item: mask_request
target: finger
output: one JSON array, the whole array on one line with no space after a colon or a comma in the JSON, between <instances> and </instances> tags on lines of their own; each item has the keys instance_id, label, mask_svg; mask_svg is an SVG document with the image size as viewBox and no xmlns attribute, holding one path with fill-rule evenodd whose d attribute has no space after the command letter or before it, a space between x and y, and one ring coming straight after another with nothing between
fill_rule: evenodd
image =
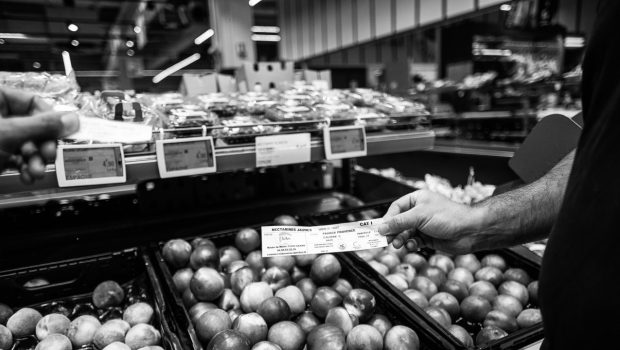
<instances>
[{"instance_id":1,"label":"finger","mask_svg":"<svg viewBox=\"0 0 620 350\"><path fill-rule=\"evenodd\" d=\"M383 224L379 225L377 228L378 232L383 235L393 234L397 234L408 229L415 231L421 225L423 218L420 214L416 207L415 207L405 212L389 218L385 219Z\"/></svg>"},{"instance_id":2,"label":"finger","mask_svg":"<svg viewBox=\"0 0 620 350\"><path fill-rule=\"evenodd\" d=\"M20 168L20 178L23 183L29 185L33 183L35 181L29 173L27 164L22 164L22 166Z\"/></svg>"},{"instance_id":3,"label":"finger","mask_svg":"<svg viewBox=\"0 0 620 350\"><path fill-rule=\"evenodd\" d=\"M406 243L406 249L409 251L415 251L419 250L419 247L415 239L409 239Z\"/></svg>"},{"instance_id":4,"label":"finger","mask_svg":"<svg viewBox=\"0 0 620 350\"><path fill-rule=\"evenodd\" d=\"M399 249L401 248L408 239L410 235L410 231L406 230L397 235L393 240L392 245L393 243L394 248Z\"/></svg>"},{"instance_id":5,"label":"finger","mask_svg":"<svg viewBox=\"0 0 620 350\"><path fill-rule=\"evenodd\" d=\"M54 162L56 158L56 152L57 146L56 141L46 141L41 144L39 148L39 152L46 163L54 163Z\"/></svg>"},{"instance_id":6,"label":"finger","mask_svg":"<svg viewBox=\"0 0 620 350\"><path fill-rule=\"evenodd\" d=\"M46 112L29 117L19 118L0 119L0 147L6 151L13 151L19 149L23 143L30 141L40 141L55 140L69 135L76 132L79 128L79 120L77 114L62 112Z\"/></svg>"},{"instance_id":7,"label":"finger","mask_svg":"<svg viewBox=\"0 0 620 350\"><path fill-rule=\"evenodd\" d=\"M30 141L28 141L23 144L20 151L21 155L27 159L32 156L38 153L38 149L34 142Z\"/></svg>"},{"instance_id":8,"label":"finger","mask_svg":"<svg viewBox=\"0 0 620 350\"><path fill-rule=\"evenodd\" d=\"M36 154L36 155L31 156L29 160L28 161L28 172L34 179L38 179L43 178L43 177L45 173L45 165L40 155Z\"/></svg>"},{"instance_id":9,"label":"finger","mask_svg":"<svg viewBox=\"0 0 620 350\"><path fill-rule=\"evenodd\" d=\"M4 117L15 116L23 116L49 111L53 108L46 103L43 99L31 93L11 88L2 88L0 91L0 112Z\"/></svg>"},{"instance_id":10,"label":"finger","mask_svg":"<svg viewBox=\"0 0 620 350\"><path fill-rule=\"evenodd\" d=\"M386 218L392 217L408 210L412 208L415 204L416 192L413 192L399 198L392 203L384 216Z\"/></svg>"}]
</instances>

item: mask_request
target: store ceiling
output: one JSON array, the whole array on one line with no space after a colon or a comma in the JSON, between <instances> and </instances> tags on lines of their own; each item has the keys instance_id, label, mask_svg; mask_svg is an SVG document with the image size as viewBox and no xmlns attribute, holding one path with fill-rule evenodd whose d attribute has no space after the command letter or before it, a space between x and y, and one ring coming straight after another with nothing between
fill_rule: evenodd
<instances>
[{"instance_id":1,"label":"store ceiling","mask_svg":"<svg viewBox=\"0 0 620 350\"><path fill-rule=\"evenodd\" d=\"M209 28L209 14L206 0L0 0L0 70L23 71L63 71L61 52L67 50L71 55L74 69L80 71L95 71L118 70L120 60L131 60L145 69L158 69L186 54L203 51L208 56L209 42L197 47L192 40ZM264 0L254 8L255 25L277 25L276 0ZM194 68L208 68L209 60L205 60ZM140 25L140 35L133 29ZM74 27L69 24L77 25L77 31L71 31Z\"/></svg>"}]
</instances>

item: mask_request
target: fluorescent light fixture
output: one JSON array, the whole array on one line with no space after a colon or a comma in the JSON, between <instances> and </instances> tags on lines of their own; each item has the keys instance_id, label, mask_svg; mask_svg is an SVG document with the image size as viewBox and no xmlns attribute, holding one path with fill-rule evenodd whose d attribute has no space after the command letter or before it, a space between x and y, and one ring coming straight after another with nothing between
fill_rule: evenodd
<instances>
[{"instance_id":1,"label":"fluorescent light fixture","mask_svg":"<svg viewBox=\"0 0 620 350\"><path fill-rule=\"evenodd\" d=\"M127 40L125 44L127 47L132 48L134 46L134 42L131 40Z\"/></svg>"},{"instance_id":2,"label":"fluorescent light fixture","mask_svg":"<svg viewBox=\"0 0 620 350\"><path fill-rule=\"evenodd\" d=\"M582 37L568 36L564 39L564 47L569 48L581 48L585 46L585 38Z\"/></svg>"},{"instance_id":3,"label":"fluorescent light fixture","mask_svg":"<svg viewBox=\"0 0 620 350\"><path fill-rule=\"evenodd\" d=\"M201 55L198 53L196 53L179 62L162 71L153 77L152 82L156 84L172 74L195 62L201 58Z\"/></svg>"},{"instance_id":4,"label":"fluorescent light fixture","mask_svg":"<svg viewBox=\"0 0 620 350\"><path fill-rule=\"evenodd\" d=\"M261 0L249 0L248 4L250 5L248 6L255 6L257 4L261 2Z\"/></svg>"},{"instance_id":5,"label":"fluorescent light fixture","mask_svg":"<svg viewBox=\"0 0 620 350\"><path fill-rule=\"evenodd\" d=\"M132 49L128 49L126 52L127 56L130 56L131 57L135 55L135 51Z\"/></svg>"},{"instance_id":6,"label":"fluorescent light fixture","mask_svg":"<svg viewBox=\"0 0 620 350\"><path fill-rule=\"evenodd\" d=\"M79 46L80 42L79 41L74 39L75 40L71 40L71 45L75 47Z\"/></svg>"},{"instance_id":7,"label":"fluorescent light fixture","mask_svg":"<svg viewBox=\"0 0 620 350\"><path fill-rule=\"evenodd\" d=\"M500 10L503 11L507 11L505 12L511 11L512 7L510 4L503 4L500 6Z\"/></svg>"},{"instance_id":8,"label":"fluorescent light fixture","mask_svg":"<svg viewBox=\"0 0 620 350\"><path fill-rule=\"evenodd\" d=\"M252 32L257 33L276 33L276 34L280 32L280 27L276 26L252 26L251 29Z\"/></svg>"},{"instance_id":9,"label":"fluorescent light fixture","mask_svg":"<svg viewBox=\"0 0 620 350\"><path fill-rule=\"evenodd\" d=\"M251 40L255 41L272 42L279 42L281 39L280 35L268 34L252 34L251 36Z\"/></svg>"},{"instance_id":10,"label":"fluorescent light fixture","mask_svg":"<svg viewBox=\"0 0 620 350\"><path fill-rule=\"evenodd\" d=\"M68 76L72 73L73 69L69 52L65 51L63 51L62 54L63 62L65 70L65 74Z\"/></svg>"},{"instance_id":11,"label":"fluorescent light fixture","mask_svg":"<svg viewBox=\"0 0 620 350\"><path fill-rule=\"evenodd\" d=\"M32 65L34 67L32 68L39 69L41 68L41 66L40 62L36 61L35 62L34 61Z\"/></svg>"},{"instance_id":12,"label":"fluorescent light fixture","mask_svg":"<svg viewBox=\"0 0 620 350\"><path fill-rule=\"evenodd\" d=\"M203 33L197 37L196 37L194 41L195 45L199 45L203 43L215 34L213 29L208 29Z\"/></svg>"},{"instance_id":13,"label":"fluorescent light fixture","mask_svg":"<svg viewBox=\"0 0 620 350\"><path fill-rule=\"evenodd\" d=\"M134 26L133 30L136 34L140 34L142 32L142 28L141 27L136 25L137 26Z\"/></svg>"},{"instance_id":14,"label":"fluorescent light fixture","mask_svg":"<svg viewBox=\"0 0 620 350\"><path fill-rule=\"evenodd\" d=\"M509 56L513 55L511 50L503 49L477 49L473 50L473 55L492 56Z\"/></svg>"},{"instance_id":15,"label":"fluorescent light fixture","mask_svg":"<svg viewBox=\"0 0 620 350\"><path fill-rule=\"evenodd\" d=\"M22 33L0 33L0 38L5 39L28 39L31 37L27 35Z\"/></svg>"},{"instance_id":16,"label":"fluorescent light fixture","mask_svg":"<svg viewBox=\"0 0 620 350\"><path fill-rule=\"evenodd\" d=\"M70 23L67 25L67 29L72 32L76 32L80 29L79 28L76 24L72 23Z\"/></svg>"}]
</instances>

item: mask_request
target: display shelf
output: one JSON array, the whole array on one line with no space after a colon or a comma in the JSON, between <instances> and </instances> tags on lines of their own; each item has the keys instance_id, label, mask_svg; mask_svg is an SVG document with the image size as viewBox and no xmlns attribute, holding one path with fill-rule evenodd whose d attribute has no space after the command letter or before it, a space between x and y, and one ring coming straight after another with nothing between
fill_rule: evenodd
<instances>
[{"instance_id":1,"label":"display shelf","mask_svg":"<svg viewBox=\"0 0 620 350\"><path fill-rule=\"evenodd\" d=\"M37 204L42 204L50 200L59 200L92 196L128 194L134 192L136 184L147 180L159 178L156 155L126 156L127 182L121 185L65 188L58 188L55 169L53 165L47 167L45 177L32 185L23 185L17 172L8 172L0 175L0 208ZM379 133L368 134L367 139L368 155L375 155L431 149L435 140L434 132L430 130L422 131L412 131L386 131ZM227 172L255 168L256 160L254 144L215 148L218 172ZM316 137L311 140L311 161L319 161L325 159L324 148L322 138Z\"/></svg>"},{"instance_id":2,"label":"display shelf","mask_svg":"<svg viewBox=\"0 0 620 350\"><path fill-rule=\"evenodd\" d=\"M460 139L441 139L439 138L435 140L433 148L429 151L435 152L474 155L511 158L520 147L520 143L515 143L492 141L483 141Z\"/></svg>"}]
</instances>

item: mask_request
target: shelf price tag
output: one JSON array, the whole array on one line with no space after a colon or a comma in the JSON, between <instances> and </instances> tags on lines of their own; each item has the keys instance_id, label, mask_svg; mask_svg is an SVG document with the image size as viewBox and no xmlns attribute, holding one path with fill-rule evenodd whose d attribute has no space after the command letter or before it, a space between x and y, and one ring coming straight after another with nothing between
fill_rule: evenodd
<instances>
[{"instance_id":1,"label":"shelf price tag","mask_svg":"<svg viewBox=\"0 0 620 350\"><path fill-rule=\"evenodd\" d=\"M299 133L297 134L291 134L256 137L256 167L275 166L280 165L311 162L311 150L310 133Z\"/></svg>"},{"instance_id":2,"label":"shelf price tag","mask_svg":"<svg viewBox=\"0 0 620 350\"><path fill-rule=\"evenodd\" d=\"M206 137L196 137L179 139L161 140L156 140L156 151L159 173L162 178L166 178L182 176L196 175L216 172L216 161L214 144L211 136Z\"/></svg>"},{"instance_id":3,"label":"shelf price tag","mask_svg":"<svg viewBox=\"0 0 620 350\"><path fill-rule=\"evenodd\" d=\"M58 183L60 187L82 186L121 183L126 182L126 170L123 149L121 144L91 144L89 145L63 145L59 146L56 161L56 172Z\"/></svg>"},{"instance_id":4,"label":"shelf price tag","mask_svg":"<svg viewBox=\"0 0 620 350\"><path fill-rule=\"evenodd\" d=\"M324 129L324 142L326 158L327 160L350 158L363 156L367 156L367 146L366 135L364 126L360 125L361 126L352 126L332 127Z\"/></svg>"}]
</instances>

